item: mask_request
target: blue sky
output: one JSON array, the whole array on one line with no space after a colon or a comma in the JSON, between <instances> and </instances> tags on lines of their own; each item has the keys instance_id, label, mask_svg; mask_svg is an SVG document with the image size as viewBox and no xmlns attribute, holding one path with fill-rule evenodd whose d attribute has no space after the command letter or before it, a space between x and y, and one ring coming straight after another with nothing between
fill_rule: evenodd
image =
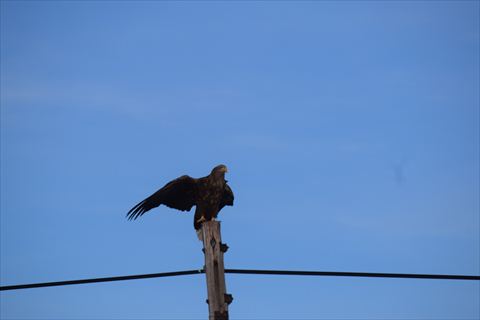
<instances>
[{"instance_id":1,"label":"blue sky","mask_svg":"<svg viewBox=\"0 0 480 320\"><path fill-rule=\"evenodd\" d=\"M221 211L223 240L231 247L224 261L229 268L248 268L417 273L480 274L480 214L479 1L369 1L343 2L238 1L234 2L152 1L1 1L1 138L0 271L1 285L194 269L203 267L202 248L192 228L193 215L161 207L132 223L124 219L127 210L170 180L186 173L196 178L208 174L213 166L223 162L229 166L228 178L237 198L234 206ZM478 282L390 279L320 278L227 275L227 288L235 299L230 308L231 319L480 319L480 286ZM207 313L205 278L200 275L181 277L3 292L0 296L0 316L5 319L204 319Z\"/></svg>"}]
</instances>

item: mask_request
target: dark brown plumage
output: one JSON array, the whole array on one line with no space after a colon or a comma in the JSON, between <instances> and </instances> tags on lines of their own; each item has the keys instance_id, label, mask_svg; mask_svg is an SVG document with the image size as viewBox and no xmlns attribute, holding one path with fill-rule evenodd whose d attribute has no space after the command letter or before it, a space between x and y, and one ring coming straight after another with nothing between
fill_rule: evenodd
<instances>
[{"instance_id":1,"label":"dark brown plumage","mask_svg":"<svg viewBox=\"0 0 480 320\"><path fill-rule=\"evenodd\" d=\"M196 206L194 221L194 227L197 231L204 221L209 221L216 218L220 210L226 205L233 206L234 196L232 191L225 179L225 174L228 168L224 165L219 165L214 168L208 176L196 179L185 175L178 178L170 182L150 196L133 207L127 214L129 220L134 220L141 216L146 212L162 204L172 208L184 211L190 211L193 206Z\"/></svg>"}]
</instances>

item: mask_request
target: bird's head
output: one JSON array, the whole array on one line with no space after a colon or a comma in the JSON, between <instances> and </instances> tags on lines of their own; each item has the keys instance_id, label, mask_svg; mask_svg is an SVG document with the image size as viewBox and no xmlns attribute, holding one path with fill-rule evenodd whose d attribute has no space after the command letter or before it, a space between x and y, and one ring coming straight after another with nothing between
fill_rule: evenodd
<instances>
[{"instance_id":1,"label":"bird's head","mask_svg":"<svg viewBox=\"0 0 480 320\"><path fill-rule=\"evenodd\" d=\"M224 178L226 172L228 172L228 170L226 166L222 164L220 165L219 165L212 169L211 175L217 178Z\"/></svg>"}]
</instances>

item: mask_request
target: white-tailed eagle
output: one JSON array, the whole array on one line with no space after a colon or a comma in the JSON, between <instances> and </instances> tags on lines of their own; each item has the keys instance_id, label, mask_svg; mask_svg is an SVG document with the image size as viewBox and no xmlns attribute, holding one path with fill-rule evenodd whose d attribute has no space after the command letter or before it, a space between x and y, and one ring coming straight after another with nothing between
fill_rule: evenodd
<instances>
[{"instance_id":1,"label":"white-tailed eagle","mask_svg":"<svg viewBox=\"0 0 480 320\"><path fill-rule=\"evenodd\" d=\"M225 179L225 174L228 168L224 165L217 165L208 176L196 179L186 175L180 177L170 182L150 196L133 207L127 214L129 220L134 220L141 216L146 212L162 204L172 208L184 211L190 211L193 206L196 206L194 218L194 227L196 230L200 229L202 223L216 218L220 210L226 205L233 206L234 196L232 191Z\"/></svg>"}]
</instances>

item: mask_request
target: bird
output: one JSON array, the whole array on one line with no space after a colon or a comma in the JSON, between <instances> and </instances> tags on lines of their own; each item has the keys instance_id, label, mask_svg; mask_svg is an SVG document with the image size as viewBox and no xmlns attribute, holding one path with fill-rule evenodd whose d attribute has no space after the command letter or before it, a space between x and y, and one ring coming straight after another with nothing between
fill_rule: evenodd
<instances>
[{"instance_id":1,"label":"bird","mask_svg":"<svg viewBox=\"0 0 480 320\"><path fill-rule=\"evenodd\" d=\"M135 220L150 210L161 205L165 205L171 208L183 211L189 211L196 205L193 224L198 235L203 222L208 221L215 220L221 209L226 206L233 206L234 199L234 195L225 178L225 174L228 170L226 165L221 164L214 167L209 175L201 178L193 178L187 175L182 176L169 182L160 189L139 203L129 210L126 216L129 220Z\"/></svg>"}]
</instances>

